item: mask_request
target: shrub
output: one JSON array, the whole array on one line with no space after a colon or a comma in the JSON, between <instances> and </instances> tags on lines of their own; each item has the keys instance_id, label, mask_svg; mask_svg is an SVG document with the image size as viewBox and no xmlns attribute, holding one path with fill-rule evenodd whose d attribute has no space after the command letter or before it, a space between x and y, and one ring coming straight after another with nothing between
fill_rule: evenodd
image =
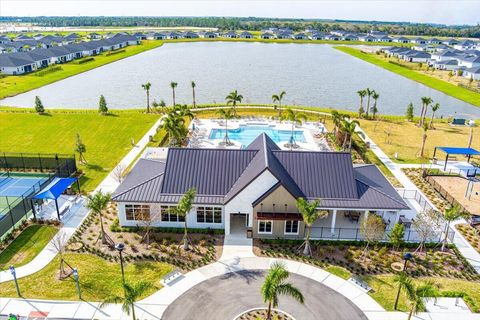
<instances>
[{"instance_id":1,"label":"shrub","mask_svg":"<svg viewBox=\"0 0 480 320\"><path fill-rule=\"evenodd\" d=\"M78 64L82 64L90 62L96 60L92 57L89 57L85 58L77 60L76 64L77 63Z\"/></svg>"}]
</instances>

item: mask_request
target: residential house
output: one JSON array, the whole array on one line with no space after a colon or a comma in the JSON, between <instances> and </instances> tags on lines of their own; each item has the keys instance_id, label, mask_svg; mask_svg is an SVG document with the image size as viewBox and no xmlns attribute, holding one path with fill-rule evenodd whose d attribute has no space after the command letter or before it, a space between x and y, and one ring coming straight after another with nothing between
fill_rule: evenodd
<instances>
[{"instance_id":1,"label":"residential house","mask_svg":"<svg viewBox=\"0 0 480 320\"><path fill-rule=\"evenodd\" d=\"M65 43L72 43L77 42L81 40L81 37L76 33L71 33L69 34L63 38Z\"/></svg>"},{"instance_id":2,"label":"residential house","mask_svg":"<svg viewBox=\"0 0 480 320\"><path fill-rule=\"evenodd\" d=\"M463 56L458 58L459 66L463 66L466 68L471 68L480 67L480 56L473 55L469 55L467 56Z\"/></svg>"},{"instance_id":3,"label":"residential house","mask_svg":"<svg viewBox=\"0 0 480 320\"><path fill-rule=\"evenodd\" d=\"M317 33L313 33L311 37L312 40L324 40L325 38L325 33L319 32L315 32Z\"/></svg>"},{"instance_id":4,"label":"residential house","mask_svg":"<svg viewBox=\"0 0 480 320\"><path fill-rule=\"evenodd\" d=\"M469 79L478 80L480 80L480 67L475 67L471 68L468 68L463 71L463 76Z\"/></svg>"},{"instance_id":5,"label":"residential house","mask_svg":"<svg viewBox=\"0 0 480 320\"><path fill-rule=\"evenodd\" d=\"M428 43L431 44L441 44L442 42L442 40L436 38L432 38L428 40Z\"/></svg>"},{"instance_id":6,"label":"residential house","mask_svg":"<svg viewBox=\"0 0 480 320\"><path fill-rule=\"evenodd\" d=\"M296 199L303 198L309 200L322 199L318 209L328 211L328 217L316 221L312 230L312 238L340 238L340 227L348 224L354 238L358 231L358 222L349 222L348 217L372 214L380 215L389 227L399 220L400 214L410 208L381 172L375 165L353 165L350 153L336 152L283 151L265 134L261 134L247 147L239 150L225 149L169 148L166 160L140 158L114 193L112 199L116 201L120 226L142 226L144 217L153 214L161 216L153 226L182 228L186 218L189 228L224 229L227 235L240 228L245 236L250 229L254 238L303 238L305 227L296 205ZM197 193L193 203L193 208L185 217L174 214L171 209L176 205L184 193L194 186Z\"/></svg>"},{"instance_id":7,"label":"residential house","mask_svg":"<svg viewBox=\"0 0 480 320\"><path fill-rule=\"evenodd\" d=\"M279 32L281 33L277 33L276 36L277 39L291 39L293 38L293 34L292 33L284 32Z\"/></svg>"},{"instance_id":8,"label":"residential house","mask_svg":"<svg viewBox=\"0 0 480 320\"><path fill-rule=\"evenodd\" d=\"M412 50L413 51L415 51L404 55L404 59L407 61L411 62L424 63L428 62L431 58L431 56L429 53Z\"/></svg>"},{"instance_id":9,"label":"residential house","mask_svg":"<svg viewBox=\"0 0 480 320\"><path fill-rule=\"evenodd\" d=\"M141 33L142 32L137 32L132 35L137 38L139 40L147 40L147 34Z\"/></svg>"},{"instance_id":10,"label":"residential house","mask_svg":"<svg viewBox=\"0 0 480 320\"><path fill-rule=\"evenodd\" d=\"M267 32L265 32L261 34L260 38L263 39L274 39L275 36L271 33Z\"/></svg>"},{"instance_id":11,"label":"residential house","mask_svg":"<svg viewBox=\"0 0 480 320\"><path fill-rule=\"evenodd\" d=\"M294 35L294 39L299 40L309 40L309 38L307 34L303 33L298 33Z\"/></svg>"},{"instance_id":12,"label":"residential house","mask_svg":"<svg viewBox=\"0 0 480 320\"><path fill-rule=\"evenodd\" d=\"M182 34L178 33L173 31L174 32L171 32L167 35L168 39L178 39L182 38Z\"/></svg>"},{"instance_id":13,"label":"residential house","mask_svg":"<svg viewBox=\"0 0 480 320\"><path fill-rule=\"evenodd\" d=\"M9 38L4 36L0 36L0 44L4 44L12 42L13 41Z\"/></svg>"},{"instance_id":14,"label":"residential house","mask_svg":"<svg viewBox=\"0 0 480 320\"><path fill-rule=\"evenodd\" d=\"M224 38L237 38L238 35L237 34L235 31L231 30L232 31L228 31L225 33L223 35Z\"/></svg>"},{"instance_id":15,"label":"residential house","mask_svg":"<svg viewBox=\"0 0 480 320\"><path fill-rule=\"evenodd\" d=\"M470 40L467 40L460 42L456 44L453 46L454 48L455 49L463 51L468 50L475 49L476 45L476 43Z\"/></svg>"},{"instance_id":16,"label":"residential house","mask_svg":"<svg viewBox=\"0 0 480 320\"><path fill-rule=\"evenodd\" d=\"M254 38L253 34L247 31L244 31L239 34L239 38L249 39L253 39Z\"/></svg>"},{"instance_id":17,"label":"residential house","mask_svg":"<svg viewBox=\"0 0 480 320\"><path fill-rule=\"evenodd\" d=\"M161 33L153 32L145 35L145 39L152 40L163 40L168 38L167 34ZM143 40L141 36L137 36L133 35L139 40Z\"/></svg>"},{"instance_id":18,"label":"residential house","mask_svg":"<svg viewBox=\"0 0 480 320\"><path fill-rule=\"evenodd\" d=\"M423 38L419 37L412 39L410 39L411 44L412 43L419 44L426 44L427 42L427 40Z\"/></svg>"},{"instance_id":19,"label":"residential house","mask_svg":"<svg viewBox=\"0 0 480 320\"><path fill-rule=\"evenodd\" d=\"M8 53L0 55L0 73L4 74L13 75L17 75L27 73L36 70L36 65L34 61L30 59L24 57L19 54L21 53Z\"/></svg>"},{"instance_id":20,"label":"residential house","mask_svg":"<svg viewBox=\"0 0 480 320\"><path fill-rule=\"evenodd\" d=\"M410 43L410 39L405 37L397 37L399 38L395 38L391 41L398 43Z\"/></svg>"},{"instance_id":21,"label":"residential house","mask_svg":"<svg viewBox=\"0 0 480 320\"><path fill-rule=\"evenodd\" d=\"M327 40L339 41L341 40L343 36L341 36L334 34L328 34L326 35L325 35L324 39Z\"/></svg>"},{"instance_id":22,"label":"residential house","mask_svg":"<svg viewBox=\"0 0 480 320\"><path fill-rule=\"evenodd\" d=\"M382 35L384 36L376 36L376 41L381 42L392 42L393 40L393 39L386 35Z\"/></svg>"},{"instance_id":23,"label":"residential house","mask_svg":"<svg viewBox=\"0 0 480 320\"><path fill-rule=\"evenodd\" d=\"M102 39L102 36L100 34L93 32L94 33L90 33L88 36L89 39L94 40L98 40Z\"/></svg>"},{"instance_id":24,"label":"residential house","mask_svg":"<svg viewBox=\"0 0 480 320\"><path fill-rule=\"evenodd\" d=\"M32 37L36 40L37 40L43 37L44 35L39 33L35 35Z\"/></svg>"},{"instance_id":25,"label":"residential house","mask_svg":"<svg viewBox=\"0 0 480 320\"><path fill-rule=\"evenodd\" d=\"M442 40L442 44L443 44L450 46L454 46L452 45L458 44L459 41L455 39L451 38L450 39Z\"/></svg>"},{"instance_id":26,"label":"residential house","mask_svg":"<svg viewBox=\"0 0 480 320\"><path fill-rule=\"evenodd\" d=\"M208 39L216 38L217 36L217 34L213 32L209 31L205 31L207 32L202 32L199 34L201 38L210 38Z\"/></svg>"},{"instance_id":27,"label":"residential house","mask_svg":"<svg viewBox=\"0 0 480 320\"><path fill-rule=\"evenodd\" d=\"M458 60L454 59L450 60L445 60L437 61L433 61L432 65L435 69L451 71L456 70L458 67Z\"/></svg>"},{"instance_id":28,"label":"residential house","mask_svg":"<svg viewBox=\"0 0 480 320\"><path fill-rule=\"evenodd\" d=\"M13 39L13 41L17 41L30 40L34 40L34 38L21 34L19 35Z\"/></svg>"},{"instance_id":29,"label":"residential house","mask_svg":"<svg viewBox=\"0 0 480 320\"><path fill-rule=\"evenodd\" d=\"M335 36L338 36L339 38L339 39L344 36L347 32L343 30L333 30L329 32L331 34Z\"/></svg>"},{"instance_id":30,"label":"residential house","mask_svg":"<svg viewBox=\"0 0 480 320\"><path fill-rule=\"evenodd\" d=\"M347 41L355 41L359 40L359 38L356 34L348 33L349 34L345 34L342 38L342 40Z\"/></svg>"},{"instance_id":31,"label":"residential house","mask_svg":"<svg viewBox=\"0 0 480 320\"><path fill-rule=\"evenodd\" d=\"M199 38L199 35L196 33L192 31L188 31L183 33L183 38L188 39L192 39Z\"/></svg>"},{"instance_id":32,"label":"residential house","mask_svg":"<svg viewBox=\"0 0 480 320\"><path fill-rule=\"evenodd\" d=\"M361 35L360 37L359 35L359 40L365 42L377 42L377 38L371 35Z\"/></svg>"}]
</instances>

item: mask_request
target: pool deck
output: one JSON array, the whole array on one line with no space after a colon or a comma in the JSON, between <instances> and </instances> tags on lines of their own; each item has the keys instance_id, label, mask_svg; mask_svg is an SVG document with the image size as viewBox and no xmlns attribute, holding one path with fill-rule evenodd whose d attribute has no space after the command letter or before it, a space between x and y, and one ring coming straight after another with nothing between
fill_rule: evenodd
<instances>
[{"instance_id":1,"label":"pool deck","mask_svg":"<svg viewBox=\"0 0 480 320\"><path fill-rule=\"evenodd\" d=\"M241 142L231 139L233 145L229 146L221 145L222 139L210 139L210 134L212 130L217 129L225 130L225 120L221 119L196 119L189 125L190 138L188 146L194 148L219 148L238 149L242 148ZM297 142L298 147L294 150L305 151L331 151L325 137L327 130L322 123L316 122L305 122L301 125L295 125L295 131L303 131L305 142ZM228 130L234 130L244 126L254 126L263 127L268 126L275 130L291 131L291 122L273 120L266 118L260 118L249 117L245 118L228 120ZM291 149L286 145L288 141L279 141L278 145L283 151Z\"/></svg>"}]
</instances>

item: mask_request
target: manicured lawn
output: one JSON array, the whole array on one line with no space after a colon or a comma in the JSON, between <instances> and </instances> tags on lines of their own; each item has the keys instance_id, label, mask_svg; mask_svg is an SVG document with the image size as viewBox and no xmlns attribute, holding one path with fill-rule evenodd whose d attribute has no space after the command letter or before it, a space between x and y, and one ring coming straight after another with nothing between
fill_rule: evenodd
<instances>
[{"instance_id":1,"label":"manicured lawn","mask_svg":"<svg viewBox=\"0 0 480 320\"><path fill-rule=\"evenodd\" d=\"M92 191L131 148L131 139L138 141L160 116L158 115L146 114L141 111L117 111L113 114L108 116L102 116L93 111L56 111L44 116L33 113L9 112L0 112L0 150L6 152L40 153L61 153L74 154L76 134L79 133L87 150L85 156L89 164L78 166L86 173L81 182L83 191Z\"/></svg>"},{"instance_id":2,"label":"manicured lawn","mask_svg":"<svg viewBox=\"0 0 480 320\"><path fill-rule=\"evenodd\" d=\"M465 126L452 126L444 122L440 123L435 123L435 130L428 130L427 136L424 159L417 157L420 150L422 141L423 129L418 127L414 123L403 120L395 121L384 121L360 120L361 127L374 142L390 157L394 160L395 152L398 152L398 162L403 163L427 163L432 156L435 146L453 146L466 147L468 144L470 128ZM480 149L480 141L478 138L478 128L474 128L473 142L471 147ZM445 158L445 154L438 153L437 158L441 160ZM464 158L459 156L458 161Z\"/></svg>"},{"instance_id":3,"label":"manicured lawn","mask_svg":"<svg viewBox=\"0 0 480 320\"><path fill-rule=\"evenodd\" d=\"M45 225L31 225L24 230L11 244L0 253L0 270L6 269L11 265L18 267L24 265L33 260L38 253L42 250L58 231L56 227Z\"/></svg>"},{"instance_id":4,"label":"manicured lawn","mask_svg":"<svg viewBox=\"0 0 480 320\"><path fill-rule=\"evenodd\" d=\"M418 72L407 68L390 63L374 54L364 53L357 49L344 46L335 46L336 49L373 64L410 79L421 83L427 86L442 92L446 94L476 106L480 106L480 94L444 81Z\"/></svg>"},{"instance_id":5,"label":"manicured lawn","mask_svg":"<svg viewBox=\"0 0 480 320\"><path fill-rule=\"evenodd\" d=\"M393 281L394 277L393 275L378 275L367 277L365 279L373 289L373 290L370 294L379 304L387 310L393 310L398 287ZM440 293L449 291L462 292L467 294L472 299L475 306L469 303L470 307L480 306L480 292L478 289L480 285L478 282L445 278L434 277L436 278L418 278L413 281L417 284L430 280L434 282L438 286L438 290ZM400 295L398 310L407 311L407 301L404 294Z\"/></svg>"},{"instance_id":6,"label":"manicured lawn","mask_svg":"<svg viewBox=\"0 0 480 320\"><path fill-rule=\"evenodd\" d=\"M73 267L78 269L82 293L82 298L88 301L101 301L111 294L122 295L121 276L120 264L107 261L90 254L66 254L65 261ZM28 277L19 279L19 286L22 293L25 298L47 299L78 300L74 279L71 277L64 280L58 280L57 275L59 264L58 256L42 270ZM153 287L147 292L145 297L162 288L159 282L163 276L172 270L171 266L167 264L158 262L139 262L125 264L125 273L126 281L131 284L141 281L145 281L152 284ZM0 291L3 297L16 297L15 284L12 281L0 284Z\"/></svg>"},{"instance_id":7,"label":"manicured lawn","mask_svg":"<svg viewBox=\"0 0 480 320\"><path fill-rule=\"evenodd\" d=\"M43 76L38 76L34 73L17 76L10 76L0 79L0 99L10 96L16 95L66 78L98 67L154 48L161 46L164 43L160 41L143 41L141 45L134 45L123 48L124 52L119 53L107 56L107 52L100 55L94 56L94 61L86 62L88 63L79 64L75 61L58 65L61 66L62 70L49 73Z\"/></svg>"}]
</instances>

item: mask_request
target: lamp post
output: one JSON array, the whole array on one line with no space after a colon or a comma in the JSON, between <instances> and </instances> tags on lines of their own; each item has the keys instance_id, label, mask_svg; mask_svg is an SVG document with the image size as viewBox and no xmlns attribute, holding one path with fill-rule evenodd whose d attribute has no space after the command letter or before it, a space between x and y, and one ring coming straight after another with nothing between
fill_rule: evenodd
<instances>
[{"instance_id":1,"label":"lamp post","mask_svg":"<svg viewBox=\"0 0 480 320\"><path fill-rule=\"evenodd\" d=\"M76 283L76 287L79 299L80 300L82 300L81 293L80 285L79 280L78 270L75 267L73 270L73 276Z\"/></svg>"},{"instance_id":2,"label":"lamp post","mask_svg":"<svg viewBox=\"0 0 480 320\"><path fill-rule=\"evenodd\" d=\"M124 286L125 284L125 278L124 273L123 258L122 251L123 251L125 247L123 243L119 243L115 245L115 248L119 253L121 267L122 277L122 282Z\"/></svg>"},{"instance_id":3,"label":"lamp post","mask_svg":"<svg viewBox=\"0 0 480 320\"><path fill-rule=\"evenodd\" d=\"M413 257L411 253L410 252L406 252L403 256L404 262L404 264L402 272L405 272L407 268L407 264L412 258ZM399 298L400 293L401 289L401 284L399 284L399 286L398 290L394 307L394 310L398 310L397 309Z\"/></svg>"},{"instance_id":4,"label":"lamp post","mask_svg":"<svg viewBox=\"0 0 480 320\"><path fill-rule=\"evenodd\" d=\"M18 296L21 297L21 295L18 283L16 276L16 272L14 267L12 264L9 268L14 280L17 293Z\"/></svg>"}]
</instances>

